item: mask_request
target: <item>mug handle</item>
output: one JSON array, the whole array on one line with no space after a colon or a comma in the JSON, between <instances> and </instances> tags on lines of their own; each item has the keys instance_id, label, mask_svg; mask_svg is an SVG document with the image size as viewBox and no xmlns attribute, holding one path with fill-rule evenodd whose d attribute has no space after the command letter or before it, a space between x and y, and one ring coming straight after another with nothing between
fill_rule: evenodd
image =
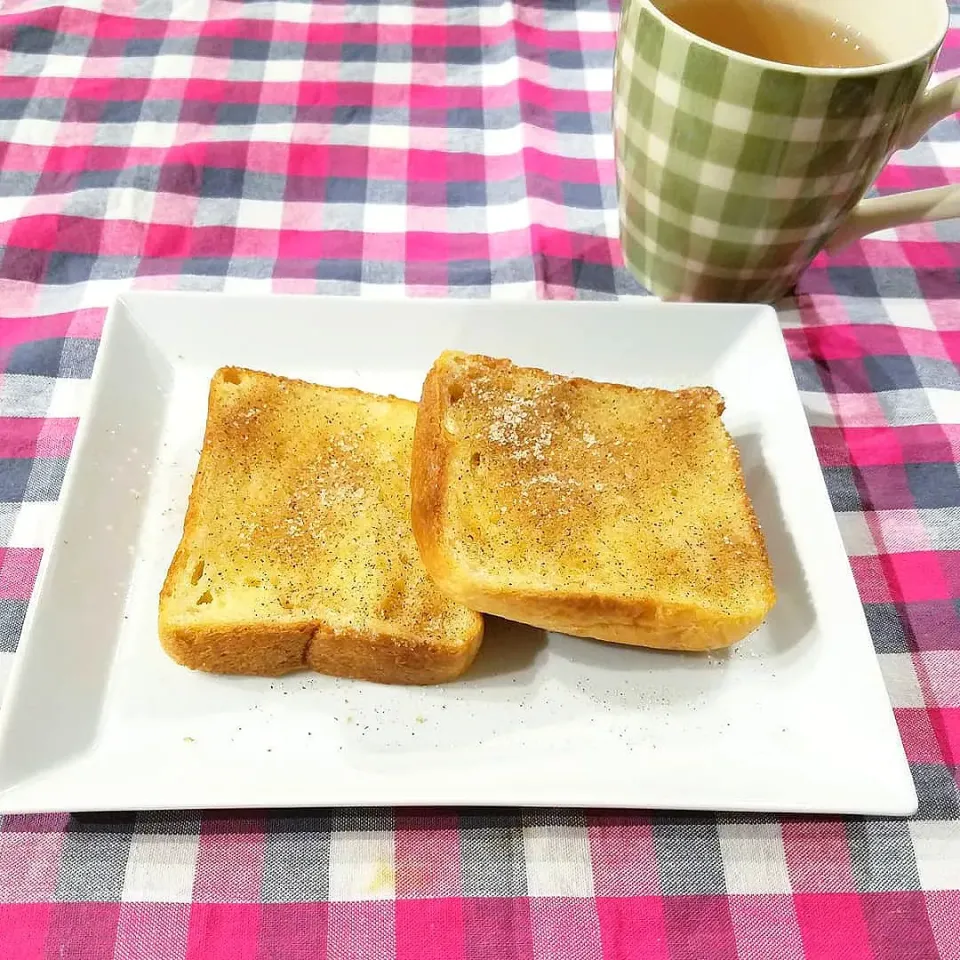
<instances>
[{"instance_id":1,"label":"mug handle","mask_svg":"<svg viewBox=\"0 0 960 960\"><path fill-rule=\"evenodd\" d=\"M895 194L861 201L838 227L824 246L825 250L832 252L865 235L879 230L922 221L934 221L960 217L960 185L950 185ZM897 150L914 146L931 126L940 120L960 111L960 76L937 85L926 93L908 121L897 143Z\"/></svg>"}]
</instances>

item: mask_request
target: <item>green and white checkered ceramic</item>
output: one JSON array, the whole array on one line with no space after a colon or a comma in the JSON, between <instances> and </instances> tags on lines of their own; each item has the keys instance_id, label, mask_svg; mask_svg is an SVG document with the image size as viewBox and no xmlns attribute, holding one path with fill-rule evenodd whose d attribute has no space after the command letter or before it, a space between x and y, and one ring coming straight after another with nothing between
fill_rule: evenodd
<instances>
[{"instance_id":1,"label":"green and white checkered ceramic","mask_svg":"<svg viewBox=\"0 0 960 960\"><path fill-rule=\"evenodd\" d=\"M772 300L787 292L810 261L862 197L893 149L928 80L937 47L909 62L875 68L843 71L781 67L726 51L681 30L646 0L623 0L614 77L614 119L622 248L626 262L645 286L660 296L704 300Z\"/></svg>"}]
</instances>

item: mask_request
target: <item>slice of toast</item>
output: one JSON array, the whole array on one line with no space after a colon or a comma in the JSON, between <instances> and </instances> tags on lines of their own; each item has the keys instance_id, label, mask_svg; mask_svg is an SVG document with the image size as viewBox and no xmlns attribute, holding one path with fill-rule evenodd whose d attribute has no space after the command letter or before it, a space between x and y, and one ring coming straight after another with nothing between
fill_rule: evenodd
<instances>
[{"instance_id":1,"label":"slice of toast","mask_svg":"<svg viewBox=\"0 0 960 960\"><path fill-rule=\"evenodd\" d=\"M205 437L180 541L160 596L159 631L163 647L174 660L189 667L210 672L275 676L301 669L390 683L436 683L455 678L471 664L481 642L482 617L444 596L429 579L419 557L410 526L410 460L417 408L414 402L347 389L330 388L229 366L218 371L211 381Z\"/></svg>"},{"instance_id":2,"label":"slice of toast","mask_svg":"<svg viewBox=\"0 0 960 960\"><path fill-rule=\"evenodd\" d=\"M776 598L763 538L744 486L738 452L721 419L723 400L715 390L703 387L672 392L565 378L492 358L449 352L439 358L425 380L414 440L412 480L412 526L426 569L446 594L474 609L564 633L658 648L700 650L724 647L744 637L762 622Z\"/></svg>"}]
</instances>

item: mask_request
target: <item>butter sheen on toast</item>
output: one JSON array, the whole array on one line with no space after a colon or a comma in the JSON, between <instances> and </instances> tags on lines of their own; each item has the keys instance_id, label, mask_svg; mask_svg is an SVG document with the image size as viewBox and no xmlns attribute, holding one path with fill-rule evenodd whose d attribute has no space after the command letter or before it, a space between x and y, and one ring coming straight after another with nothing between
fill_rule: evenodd
<instances>
[{"instance_id":1,"label":"butter sheen on toast","mask_svg":"<svg viewBox=\"0 0 960 960\"><path fill-rule=\"evenodd\" d=\"M182 665L210 672L275 676L301 669L390 683L437 683L457 677L471 664L482 638L482 617L443 595L432 583L421 562L410 526L410 461L417 406L414 402L347 389L331 388L230 366L219 370L211 380L205 436L180 542L160 594L159 635L165 651Z\"/></svg>"},{"instance_id":2,"label":"butter sheen on toast","mask_svg":"<svg viewBox=\"0 0 960 960\"><path fill-rule=\"evenodd\" d=\"M775 603L775 591L763 537L745 488L737 449L722 422L723 400L713 388L699 387L673 392L567 378L487 357L447 351L436 361L424 383L413 448L412 527L425 567L446 595L474 609L563 633L650 647L696 651L725 647L743 638L760 624Z\"/></svg>"}]
</instances>

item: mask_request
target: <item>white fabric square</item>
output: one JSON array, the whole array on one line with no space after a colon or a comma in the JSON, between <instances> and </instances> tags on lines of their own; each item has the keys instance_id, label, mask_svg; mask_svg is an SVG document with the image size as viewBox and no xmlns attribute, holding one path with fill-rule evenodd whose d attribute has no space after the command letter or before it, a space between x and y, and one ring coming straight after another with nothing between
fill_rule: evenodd
<instances>
[{"instance_id":1,"label":"white fabric square","mask_svg":"<svg viewBox=\"0 0 960 960\"><path fill-rule=\"evenodd\" d=\"M924 299L884 298L881 302L886 316L896 325L927 330L935 330L936 326L930 314L929 307Z\"/></svg>"},{"instance_id":2,"label":"white fabric square","mask_svg":"<svg viewBox=\"0 0 960 960\"><path fill-rule=\"evenodd\" d=\"M412 25L414 21L414 5L409 3L387 3L379 5L376 11L376 20L379 24L390 25Z\"/></svg>"},{"instance_id":3,"label":"white fabric square","mask_svg":"<svg viewBox=\"0 0 960 960\"><path fill-rule=\"evenodd\" d=\"M85 379L59 378L54 381L50 403L45 415L49 418L59 417L64 418L79 417L87 410L90 388L90 381Z\"/></svg>"},{"instance_id":4,"label":"white fabric square","mask_svg":"<svg viewBox=\"0 0 960 960\"><path fill-rule=\"evenodd\" d=\"M609 91L611 78L610 69L600 68L585 68L579 76L581 84L583 89L590 92L604 92ZM603 137L602 140L606 140L609 138Z\"/></svg>"},{"instance_id":5,"label":"white fabric square","mask_svg":"<svg viewBox=\"0 0 960 960\"><path fill-rule=\"evenodd\" d=\"M164 53L160 54L153 58L153 66L152 77L156 79L184 79L192 77L195 67L196 59L189 55Z\"/></svg>"},{"instance_id":6,"label":"white fabric square","mask_svg":"<svg viewBox=\"0 0 960 960\"><path fill-rule=\"evenodd\" d=\"M172 146L178 137L178 124L170 123L139 120L130 131L130 145L134 147L154 147L158 148Z\"/></svg>"},{"instance_id":7,"label":"white fabric square","mask_svg":"<svg viewBox=\"0 0 960 960\"><path fill-rule=\"evenodd\" d=\"M960 423L960 392L948 389L934 388L926 391L926 396L937 422L945 424L955 424Z\"/></svg>"},{"instance_id":8,"label":"white fabric square","mask_svg":"<svg viewBox=\"0 0 960 960\"><path fill-rule=\"evenodd\" d=\"M528 300L533 301L538 299L537 282L532 280L513 283L505 283L493 284L489 289L490 299L511 301L516 300Z\"/></svg>"},{"instance_id":9,"label":"white fabric square","mask_svg":"<svg viewBox=\"0 0 960 960\"><path fill-rule=\"evenodd\" d=\"M298 59L268 59L264 64L263 73L263 81L274 82L296 82L301 80L303 61Z\"/></svg>"},{"instance_id":10,"label":"white fabric square","mask_svg":"<svg viewBox=\"0 0 960 960\"><path fill-rule=\"evenodd\" d=\"M921 889L926 890L955 890L960 888L960 833L954 821L931 821L910 821L909 826Z\"/></svg>"},{"instance_id":11,"label":"white fabric square","mask_svg":"<svg viewBox=\"0 0 960 960\"><path fill-rule=\"evenodd\" d=\"M878 658L892 706L896 708L911 708L924 707L924 700L911 654L907 653L886 653Z\"/></svg>"},{"instance_id":12,"label":"white fabric square","mask_svg":"<svg viewBox=\"0 0 960 960\"><path fill-rule=\"evenodd\" d=\"M294 123L263 123L255 124L251 131L250 137L251 141L289 144L295 142L294 129ZM223 140L230 139L226 134L231 132L231 127L218 128L224 132ZM212 139L220 139L217 135Z\"/></svg>"},{"instance_id":13,"label":"white fabric square","mask_svg":"<svg viewBox=\"0 0 960 960\"><path fill-rule=\"evenodd\" d=\"M509 156L519 152L527 145L524 141L524 129L518 125L502 129L488 129L483 131L484 152L488 156Z\"/></svg>"},{"instance_id":14,"label":"white fabric square","mask_svg":"<svg viewBox=\"0 0 960 960\"><path fill-rule=\"evenodd\" d=\"M577 9L574 14L576 22L576 32L590 34L606 34L617 29L618 14L605 10Z\"/></svg>"},{"instance_id":15,"label":"white fabric square","mask_svg":"<svg viewBox=\"0 0 960 960\"><path fill-rule=\"evenodd\" d=\"M369 146L373 148L389 148L401 150L407 150L410 146L410 128L406 126L381 124L372 124L369 128Z\"/></svg>"},{"instance_id":16,"label":"white fabric square","mask_svg":"<svg viewBox=\"0 0 960 960\"><path fill-rule=\"evenodd\" d=\"M379 61L374 64L373 73L373 83L378 86L388 84L407 86L411 84L412 74L412 62L408 61L402 62Z\"/></svg>"},{"instance_id":17,"label":"white fabric square","mask_svg":"<svg viewBox=\"0 0 960 960\"><path fill-rule=\"evenodd\" d=\"M507 204L490 203L483 212L486 222L487 232L491 234L503 233L520 229L528 229L530 222L529 208L527 198L523 198Z\"/></svg>"},{"instance_id":18,"label":"white fabric square","mask_svg":"<svg viewBox=\"0 0 960 960\"><path fill-rule=\"evenodd\" d=\"M395 842L393 831L364 831L334 830L331 834L330 850L329 901L385 900L395 898Z\"/></svg>"},{"instance_id":19,"label":"white fabric square","mask_svg":"<svg viewBox=\"0 0 960 960\"><path fill-rule=\"evenodd\" d=\"M396 204L387 204L367 203L363 212L363 227L365 233L392 234L407 232L408 224L408 207Z\"/></svg>"},{"instance_id":20,"label":"white fabric square","mask_svg":"<svg viewBox=\"0 0 960 960\"><path fill-rule=\"evenodd\" d=\"M279 230L283 226L284 208L283 204L275 201L243 198L236 202L236 224L238 228Z\"/></svg>"},{"instance_id":21,"label":"white fabric square","mask_svg":"<svg viewBox=\"0 0 960 960\"><path fill-rule=\"evenodd\" d=\"M518 71L516 62L506 57L504 60L486 63L480 65L480 82L484 88L504 86L518 79Z\"/></svg>"},{"instance_id":22,"label":"white fabric square","mask_svg":"<svg viewBox=\"0 0 960 960\"><path fill-rule=\"evenodd\" d=\"M6 688L9 676L16 654L14 653L2 652L0 655L0 699L1 701Z\"/></svg>"},{"instance_id":23,"label":"white fabric square","mask_svg":"<svg viewBox=\"0 0 960 960\"><path fill-rule=\"evenodd\" d=\"M830 397L826 393L801 391L801 398L808 422L812 426L825 426L832 427L836 426L837 418L830 401Z\"/></svg>"},{"instance_id":24,"label":"white fabric square","mask_svg":"<svg viewBox=\"0 0 960 960\"><path fill-rule=\"evenodd\" d=\"M776 823L720 824L718 829L727 889L728 894L791 894L791 886L786 862L780 825Z\"/></svg>"},{"instance_id":25,"label":"white fabric square","mask_svg":"<svg viewBox=\"0 0 960 960\"><path fill-rule=\"evenodd\" d=\"M198 852L199 836L191 832L180 835L171 835L136 832L131 841L121 899L126 902L156 902L189 903L192 899L194 878Z\"/></svg>"},{"instance_id":26,"label":"white fabric square","mask_svg":"<svg viewBox=\"0 0 960 960\"><path fill-rule=\"evenodd\" d=\"M36 502L24 501L19 506L7 546L18 548L44 548L51 542L58 515L58 504L49 502Z\"/></svg>"},{"instance_id":27,"label":"white fabric square","mask_svg":"<svg viewBox=\"0 0 960 960\"><path fill-rule=\"evenodd\" d=\"M850 556L876 556L878 552L877 546L863 514L858 511L842 511L837 513L837 519L846 552Z\"/></svg>"},{"instance_id":28,"label":"white fabric square","mask_svg":"<svg viewBox=\"0 0 960 960\"><path fill-rule=\"evenodd\" d=\"M527 875L527 885L530 896L539 897L590 897L594 896L592 862L588 835L586 826L558 825L526 825L523 830L524 850Z\"/></svg>"},{"instance_id":29,"label":"white fabric square","mask_svg":"<svg viewBox=\"0 0 960 960\"><path fill-rule=\"evenodd\" d=\"M271 278L261 277L249 277L228 275L223 280L223 292L242 294L259 294L271 292L272 282Z\"/></svg>"},{"instance_id":30,"label":"white fabric square","mask_svg":"<svg viewBox=\"0 0 960 960\"><path fill-rule=\"evenodd\" d=\"M63 133L63 122L31 118L21 120L17 123L15 133L16 143L27 146L52 146L58 135Z\"/></svg>"},{"instance_id":31,"label":"white fabric square","mask_svg":"<svg viewBox=\"0 0 960 960\"><path fill-rule=\"evenodd\" d=\"M269 5L264 5L265 16L278 22L287 21L309 23L311 18L312 3L293 2L291 3L284 3L272 10Z\"/></svg>"}]
</instances>

